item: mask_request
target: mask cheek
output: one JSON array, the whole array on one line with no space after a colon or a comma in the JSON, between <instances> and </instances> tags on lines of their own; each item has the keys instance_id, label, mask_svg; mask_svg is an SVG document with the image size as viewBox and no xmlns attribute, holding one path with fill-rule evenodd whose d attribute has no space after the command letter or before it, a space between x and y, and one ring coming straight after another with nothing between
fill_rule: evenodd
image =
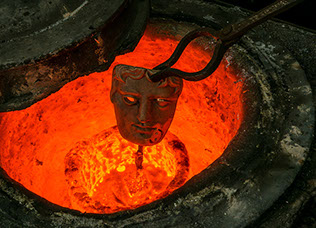
<instances>
[{"instance_id":1,"label":"mask cheek","mask_svg":"<svg viewBox=\"0 0 316 228\"><path fill-rule=\"evenodd\" d=\"M168 129L170 124L171 124L172 121L174 116L174 109L173 107L169 107L169 108L165 110L161 113L160 114L158 118L160 118L159 121L161 125L161 127L165 129L166 128Z\"/></svg>"}]
</instances>

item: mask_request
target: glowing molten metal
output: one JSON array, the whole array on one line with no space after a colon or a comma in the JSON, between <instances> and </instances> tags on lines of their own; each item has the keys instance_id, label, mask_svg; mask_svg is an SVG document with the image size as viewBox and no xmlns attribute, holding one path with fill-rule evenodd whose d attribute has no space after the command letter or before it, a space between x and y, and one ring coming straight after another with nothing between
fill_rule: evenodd
<instances>
[{"instance_id":1,"label":"glowing molten metal","mask_svg":"<svg viewBox=\"0 0 316 228\"><path fill-rule=\"evenodd\" d=\"M160 22L150 24L140 42L133 52L117 57L108 71L93 74L79 78L67 84L54 94L24 110L5 113L0 113L0 164L10 177L19 182L31 191L56 204L84 212L101 213L111 213L121 210L132 209L151 202L167 195L207 167L220 156L237 132L242 120L242 84L225 59L218 69L211 77L199 82L184 82L184 88L178 102L174 120L165 139L160 143L152 147L144 147L143 170L136 170L133 154L137 150L136 146L121 139L115 126L116 124L113 107L109 97L112 70L116 64L125 64L152 69L169 57L183 34L174 36L168 31L169 27ZM211 55L211 41L201 40L200 42L190 45L174 67L190 72L201 70L209 60ZM179 31L183 31L186 27L181 25Z\"/></svg>"},{"instance_id":2,"label":"glowing molten metal","mask_svg":"<svg viewBox=\"0 0 316 228\"><path fill-rule=\"evenodd\" d=\"M72 205L82 211L86 211L98 213L109 213L120 210L133 208L153 201L166 195L173 190L179 187L185 182L188 175L189 165L187 152L183 144L173 135L169 133L162 143L144 149L144 160L142 169L137 169L133 157L133 155L137 149L137 145L129 142L121 137L116 127L104 131L93 137L88 141L79 142L66 156L65 162L66 170L65 172L67 181L70 187L70 194Z\"/></svg>"}]
</instances>

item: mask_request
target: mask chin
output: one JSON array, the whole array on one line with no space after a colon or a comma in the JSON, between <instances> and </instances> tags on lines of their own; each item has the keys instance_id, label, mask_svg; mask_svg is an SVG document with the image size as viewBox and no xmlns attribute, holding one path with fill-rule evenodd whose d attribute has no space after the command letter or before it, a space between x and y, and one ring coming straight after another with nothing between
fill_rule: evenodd
<instances>
[{"instance_id":1,"label":"mask chin","mask_svg":"<svg viewBox=\"0 0 316 228\"><path fill-rule=\"evenodd\" d=\"M158 129L156 129L153 134L152 138L148 140L150 141L149 142L153 145L158 143L162 140L163 134L162 130Z\"/></svg>"}]
</instances>

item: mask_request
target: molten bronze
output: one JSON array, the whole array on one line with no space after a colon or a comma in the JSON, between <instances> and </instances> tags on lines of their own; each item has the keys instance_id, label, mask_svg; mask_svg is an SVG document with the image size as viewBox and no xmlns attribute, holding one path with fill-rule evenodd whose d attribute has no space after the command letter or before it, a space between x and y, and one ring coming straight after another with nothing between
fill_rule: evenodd
<instances>
[{"instance_id":1,"label":"molten bronze","mask_svg":"<svg viewBox=\"0 0 316 228\"><path fill-rule=\"evenodd\" d=\"M147 154L141 169L136 166L131 158L137 149L137 145L127 141L120 136L117 126L114 126L82 141L78 141L70 150L65 157L65 174L71 206L83 212L96 213L113 213L122 210L132 209L152 202L166 196L184 184L188 178L190 164L188 154L184 144L176 136L169 132L160 144L149 147L141 147L141 153Z\"/></svg>"},{"instance_id":2,"label":"molten bronze","mask_svg":"<svg viewBox=\"0 0 316 228\"><path fill-rule=\"evenodd\" d=\"M113 69L112 86L110 96L112 102L114 106L116 118L119 131L123 138L131 142L141 146L151 146L160 142L166 134L173 119L178 98L181 93L183 86L182 79L174 77L169 77L158 82L153 82L148 78L156 71L143 68L124 65L118 65Z\"/></svg>"}]
</instances>

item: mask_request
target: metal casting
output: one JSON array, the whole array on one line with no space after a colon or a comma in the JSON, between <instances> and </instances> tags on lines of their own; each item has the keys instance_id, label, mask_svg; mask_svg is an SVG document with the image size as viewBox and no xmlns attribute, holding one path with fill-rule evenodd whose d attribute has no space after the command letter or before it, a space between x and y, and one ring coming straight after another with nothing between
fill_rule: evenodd
<instances>
[{"instance_id":1,"label":"metal casting","mask_svg":"<svg viewBox=\"0 0 316 228\"><path fill-rule=\"evenodd\" d=\"M114 106L116 118L119 131L123 138L131 142L141 146L151 146L160 142L166 134L173 119L178 98L182 90L183 84L181 79L174 77L170 77L155 83L150 81L149 76L158 71L156 71L143 68L124 65L118 65L113 69L112 86L110 96L112 102Z\"/></svg>"}]
</instances>

